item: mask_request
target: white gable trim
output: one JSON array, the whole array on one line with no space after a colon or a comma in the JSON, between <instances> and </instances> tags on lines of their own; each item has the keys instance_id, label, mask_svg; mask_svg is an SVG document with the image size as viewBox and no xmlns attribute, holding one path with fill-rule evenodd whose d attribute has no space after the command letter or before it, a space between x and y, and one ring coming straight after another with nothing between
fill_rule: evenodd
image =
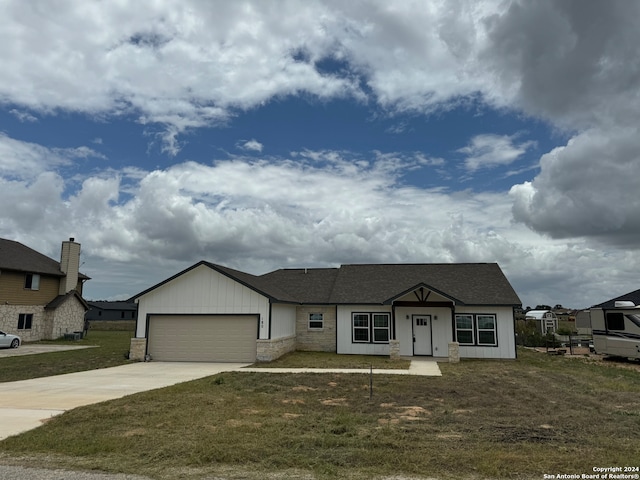
<instances>
[{"instance_id":1,"label":"white gable trim","mask_svg":"<svg viewBox=\"0 0 640 480\"><path fill-rule=\"evenodd\" d=\"M146 292L138 297L138 318L136 330L136 338L146 337L146 320L148 315L157 314L255 314L260 316L260 339L268 339L269 331L269 299L263 295L204 264L202 264Z\"/></svg>"}]
</instances>

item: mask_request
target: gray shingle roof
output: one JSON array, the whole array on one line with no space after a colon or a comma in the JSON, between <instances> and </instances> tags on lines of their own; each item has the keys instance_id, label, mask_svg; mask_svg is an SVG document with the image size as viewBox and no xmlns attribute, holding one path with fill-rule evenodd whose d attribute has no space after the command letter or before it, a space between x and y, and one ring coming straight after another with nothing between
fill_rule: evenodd
<instances>
[{"instance_id":1,"label":"gray shingle roof","mask_svg":"<svg viewBox=\"0 0 640 480\"><path fill-rule=\"evenodd\" d=\"M337 268L316 268L312 269L281 269L264 275L260 277L278 288L279 290L287 292L290 298L294 299L296 303L313 304L322 304L331 302L331 296L339 271Z\"/></svg>"},{"instance_id":2,"label":"gray shingle roof","mask_svg":"<svg viewBox=\"0 0 640 480\"><path fill-rule=\"evenodd\" d=\"M60 270L60 263L16 241L0 238L0 269L41 274L54 276L63 277L64 273ZM79 279L90 279L86 275L79 273Z\"/></svg>"},{"instance_id":3,"label":"gray shingle roof","mask_svg":"<svg viewBox=\"0 0 640 480\"><path fill-rule=\"evenodd\" d=\"M457 304L480 305L518 305L522 303L498 265L494 263L466 263L462 264L382 264L342 265L331 296L331 303L391 303L394 299L419 286L423 285L452 300Z\"/></svg>"},{"instance_id":4,"label":"gray shingle roof","mask_svg":"<svg viewBox=\"0 0 640 480\"><path fill-rule=\"evenodd\" d=\"M115 310L119 311L124 310L133 310L137 309L137 305L133 302L119 301L87 301L88 306L93 309L108 310Z\"/></svg>"},{"instance_id":5,"label":"gray shingle roof","mask_svg":"<svg viewBox=\"0 0 640 480\"><path fill-rule=\"evenodd\" d=\"M60 263L18 242L5 239L0 239L0 269L19 271L57 276L65 276L60 269Z\"/></svg>"},{"instance_id":6,"label":"gray shingle roof","mask_svg":"<svg viewBox=\"0 0 640 480\"><path fill-rule=\"evenodd\" d=\"M522 305L520 300L497 263L437 264L381 264L343 265L337 268L282 269L258 276L202 261L132 298L135 299L198 266L203 264L276 301L306 304L387 304L416 288L424 286L461 305Z\"/></svg>"},{"instance_id":7,"label":"gray shingle roof","mask_svg":"<svg viewBox=\"0 0 640 480\"><path fill-rule=\"evenodd\" d=\"M65 294L56 296L54 299L45 306L45 309L49 310L49 309L53 310L57 308L65 302L68 297L72 296L76 297L83 307L84 307L85 311L89 310L89 306L87 303L77 291L73 290Z\"/></svg>"}]
</instances>

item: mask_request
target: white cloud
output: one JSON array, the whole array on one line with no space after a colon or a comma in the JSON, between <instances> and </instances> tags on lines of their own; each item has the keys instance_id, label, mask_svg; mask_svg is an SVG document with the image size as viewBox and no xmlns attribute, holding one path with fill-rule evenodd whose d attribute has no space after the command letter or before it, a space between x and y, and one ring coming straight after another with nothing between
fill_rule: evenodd
<instances>
[{"instance_id":1,"label":"white cloud","mask_svg":"<svg viewBox=\"0 0 640 480\"><path fill-rule=\"evenodd\" d=\"M590 236L615 244L626 244L637 247L637 240L640 236L640 199L637 182L640 177L640 133L637 127L627 127L610 131L590 130L576 136L564 147L557 148L541 158L541 173L531 182L515 186L510 190L514 201L513 213L515 219L528 225L533 229L560 238L579 236Z\"/></svg>"},{"instance_id":2,"label":"white cloud","mask_svg":"<svg viewBox=\"0 0 640 480\"><path fill-rule=\"evenodd\" d=\"M238 148L244 150L251 151L262 152L263 148L263 144L254 139L253 139L247 141L245 140L238 142L237 147Z\"/></svg>"},{"instance_id":3,"label":"white cloud","mask_svg":"<svg viewBox=\"0 0 640 480\"><path fill-rule=\"evenodd\" d=\"M161 2L58 2L55 9L19 0L6 0L0 30L0 100L18 120L29 121L37 115L77 112L109 118L132 114L168 155L177 156L192 129L222 125L247 110L293 94L325 100L347 97L370 105L377 115L433 113L475 103L542 119L573 139L540 158L540 172L532 181L512 187L510 195L450 192L403 186L397 179L418 165L443 167L451 161L424 153L373 152L365 155L328 149L295 152L288 158L251 161L240 157L211 164L183 163L153 172L132 168L83 174L76 192L59 172L86 158L105 158L91 148L54 149L0 135L0 205L17 205L0 216L0 234L16 235L35 247L55 245L70 232L83 232L85 251L103 267L124 260L153 271L202 258L260 271L278 266L347 261L428 261L499 260L518 283L534 290L530 268L544 281L535 283L540 295L568 292L625 291L624 282L638 266L634 255L618 247L636 249L640 238L639 202L634 181L638 175L640 102L638 53L640 3L615 0L607 2L514 1L354 2L230 2L167 1ZM463 150L468 172L511 164L532 146L512 136L475 136ZM341 66L331 73L321 66L327 59ZM404 131L402 120L390 132ZM589 285L574 287L584 277Z\"/></svg>"},{"instance_id":4,"label":"white cloud","mask_svg":"<svg viewBox=\"0 0 640 480\"><path fill-rule=\"evenodd\" d=\"M112 2L92 3L62 2L44 14L27 1L5 1L0 29L0 43L11 47L0 50L0 100L21 106L13 110L52 113L63 110L105 115L135 112L143 123L163 128L164 152L174 156L183 144L178 137L191 129L224 123L243 110L254 108L281 96L307 94L322 99L350 97L364 102L373 100L387 111L434 112L477 101L538 116L565 128L587 128L606 122L628 124L638 119L640 96L635 87L640 70L634 59L640 36L635 20L640 13L640 3L622 1L592 2L587 5L552 1L520 2L439 1L426 3L373 1L369 2L306 1L273 3L242 1L215 3L169 0L146 5ZM319 67L327 58L341 63L342 69L330 73Z\"/></svg>"},{"instance_id":5,"label":"white cloud","mask_svg":"<svg viewBox=\"0 0 640 480\"><path fill-rule=\"evenodd\" d=\"M31 123L39 121L37 120L39 119L28 112L20 110L14 109L12 109L8 111L10 113L16 117L21 123L27 122Z\"/></svg>"},{"instance_id":6,"label":"white cloud","mask_svg":"<svg viewBox=\"0 0 640 480\"><path fill-rule=\"evenodd\" d=\"M458 150L459 153L465 154L465 167L469 172L473 172L479 169L486 168L492 168L503 165L508 165L512 163L522 156L535 143L531 141L524 142L517 144L513 143L514 138L510 136L490 134L484 134L473 137L469 145Z\"/></svg>"},{"instance_id":7,"label":"white cloud","mask_svg":"<svg viewBox=\"0 0 640 480\"><path fill-rule=\"evenodd\" d=\"M59 153L36 144L16 140L0 132L0 173L4 176L23 179L30 178L34 178L38 173L60 165L68 164L70 160Z\"/></svg>"},{"instance_id":8,"label":"white cloud","mask_svg":"<svg viewBox=\"0 0 640 480\"><path fill-rule=\"evenodd\" d=\"M543 303L560 297L566 303L588 304L587 295L597 291L598 282L611 281L612 274L600 276L589 288L575 289L572 283L579 272L601 271L612 258L630 260L616 250L594 259L594 251L586 242L550 242L530 232L524 225L512 225L510 218L511 201L507 195L496 193L447 192L442 189L428 190L401 184L400 179L414 164L411 156L375 152L363 158L351 152L308 151L293 160L283 158L267 161L241 158L217 161L212 165L189 162L149 172L138 169L108 170L84 178L77 192L66 199L67 182L53 172L42 173L32 180L15 181L1 180L0 203L16 205L0 216L0 236L18 239L56 258L60 240L73 233L83 244L84 272L94 278L86 286L89 299L98 290L101 296L122 298L138 292L202 258L256 273L287 266L323 266L345 262L435 262L498 261L516 287L526 287L530 295L522 300L529 303ZM584 293L584 298L562 296L563 289ZM530 271L535 270L544 281L533 282ZM329 165L319 159L331 158Z\"/></svg>"},{"instance_id":9,"label":"white cloud","mask_svg":"<svg viewBox=\"0 0 640 480\"><path fill-rule=\"evenodd\" d=\"M100 158L106 158L101 154L90 148L83 146L72 148L49 148L33 143L16 140L0 132L0 174L10 178L33 179L41 172L72 164L75 159Z\"/></svg>"}]
</instances>

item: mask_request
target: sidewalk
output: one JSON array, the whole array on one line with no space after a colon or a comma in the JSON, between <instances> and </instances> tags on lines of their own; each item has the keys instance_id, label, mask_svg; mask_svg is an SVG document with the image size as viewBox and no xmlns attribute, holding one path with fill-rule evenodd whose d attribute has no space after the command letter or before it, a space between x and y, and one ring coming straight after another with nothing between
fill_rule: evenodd
<instances>
[{"instance_id":1,"label":"sidewalk","mask_svg":"<svg viewBox=\"0 0 640 480\"><path fill-rule=\"evenodd\" d=\"M412 358L409 369L373 369L373 374L402 375L431 376L443 376L436 361L431 359L427 360ZM370 374L371 370L366 368L362 369L337 369L315 368L245 368L237 370L245 372L272 373L354 373Z\"/></svg>"}]
</instances>

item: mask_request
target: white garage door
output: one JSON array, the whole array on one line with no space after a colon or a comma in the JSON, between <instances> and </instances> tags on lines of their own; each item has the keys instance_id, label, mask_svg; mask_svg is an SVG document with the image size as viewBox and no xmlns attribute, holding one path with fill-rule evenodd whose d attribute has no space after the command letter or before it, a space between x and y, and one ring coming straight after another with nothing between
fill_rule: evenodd
<instances>
[{"instance_id":1,"label":"white garage door","mask_svg":"<svg viewBox=\"0 0 640 480\"><path fill-rule=\"evenodd\" d=\"M256 342L258 327L257 315L152 315L149 322L148 341L148 352L153 360L164 361L222 362L254 362L256 358Z\"/></svg>"}]
</instances>

